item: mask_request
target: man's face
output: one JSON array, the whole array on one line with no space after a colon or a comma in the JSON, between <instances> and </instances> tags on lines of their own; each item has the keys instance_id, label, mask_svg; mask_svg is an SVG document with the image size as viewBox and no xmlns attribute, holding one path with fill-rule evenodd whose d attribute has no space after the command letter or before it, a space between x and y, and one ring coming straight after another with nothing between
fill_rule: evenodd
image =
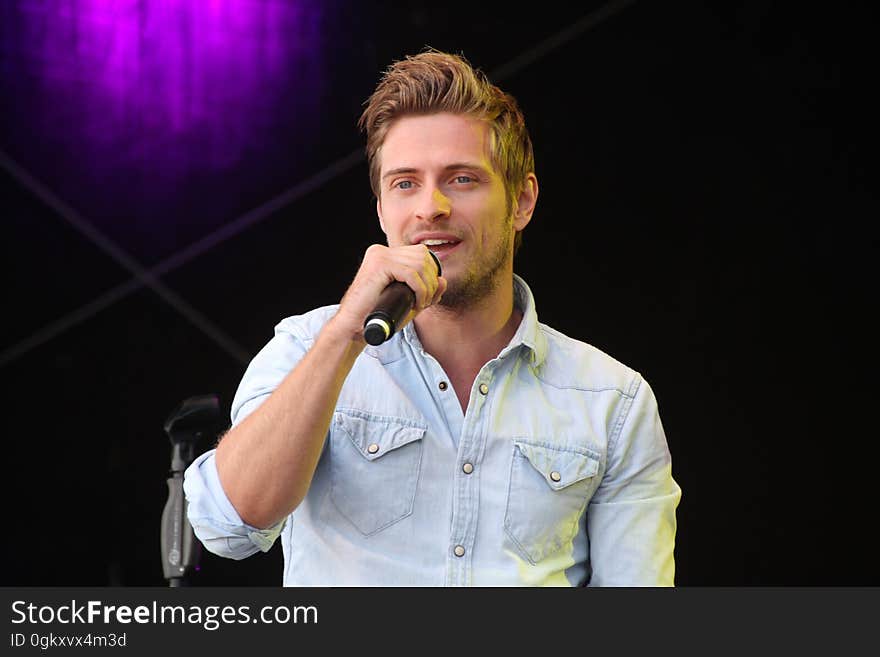
<instances>
[{"instance_id":1,"label":"man's face","mask_svg":"<svg viewBox=\"0 0 880 657\"><path fill-rule=\"evenodd\" d=\"M482 299L512 272L514 221L508 210L503 181L490 162L489 153L490 138L489 127L485 122L459 115L443 113L434 115L401 117L392 125L381 148L380 193L377 209L389 246L423 243L438 256L449 285L440 305L455 308L468 307Z\"/></svg>"}]
</instances>

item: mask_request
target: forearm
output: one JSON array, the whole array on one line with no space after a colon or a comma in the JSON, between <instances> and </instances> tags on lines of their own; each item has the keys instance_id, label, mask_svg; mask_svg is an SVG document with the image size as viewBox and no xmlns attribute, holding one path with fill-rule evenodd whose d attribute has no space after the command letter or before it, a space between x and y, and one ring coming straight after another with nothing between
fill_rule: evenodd
<instances>
[{"instance_id":1,"label":"forearm","mask_svg":"<svg viewBox=\"0 0 880 657\"><path fill-rule=\"evenodd\" d=\"M263 404L224 436L217 448L216 461L219 479L227 496L244 522L256 527L268 527L292 512L306 495L314 473L342 386L364 344L343 331L339 331L331 319L321 332L310 350Z\"/></svg>"}]
</instances>

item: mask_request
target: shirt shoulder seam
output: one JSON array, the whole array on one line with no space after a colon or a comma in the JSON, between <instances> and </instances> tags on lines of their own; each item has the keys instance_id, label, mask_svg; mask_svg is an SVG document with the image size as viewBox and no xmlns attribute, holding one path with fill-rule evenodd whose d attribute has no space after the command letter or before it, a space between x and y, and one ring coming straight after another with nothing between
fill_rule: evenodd
<instances>
[{"instance_id":1,"label":"shirt shoulder seam","mask_svg":"<svg viewBox=\"0 0 880 657\"><path fill-rule=\"evenodd\" d=\"M588 386L583 386L575 384L569 385L559 385L548 380L539 373L541 368L536 368L535 375L541 382L556 389L570 389L585 392L597 393L604 392L615 392L625 398L633 399L638 386L631 383L626 389L615 385L609 385L596 387ZM625 371L633 373L633 370L604 352L593 346L570 337L551 327L544 324L539 324L539 329L545 333L552 335L553 337L581 345L587 348L595 350L618 364ZM639 378L636 372L635 380ZM548 350L550 347L548 339Z\"/></svg>"},{"instance_id":2,"label":"shirt shoulder seam","mask_svg":"<svg viewBox=\"0 0 880 657\"><path fill-rule=\"evenodd\" d=\"M624 425L632 408L634 399L641 385L642 378L637 372L628 386L630 392L624 395L625 400L618 414L618 418L614 424L613 429L608 441L608 452L609 456L615 450Z\"/></svg>"}]
</instances>

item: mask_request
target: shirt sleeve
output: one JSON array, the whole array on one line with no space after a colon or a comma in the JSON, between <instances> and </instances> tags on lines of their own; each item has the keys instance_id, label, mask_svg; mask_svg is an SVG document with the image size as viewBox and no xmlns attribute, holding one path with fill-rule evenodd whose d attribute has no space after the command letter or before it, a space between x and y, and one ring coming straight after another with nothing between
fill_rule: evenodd
<instances>
[{"instance_id":1,"label":"shirt sleeve","mask_svg":"<svg viewBox=\"0 0 880 657\"><path fill-rule=\"evenodd\" d=\"M258 551L267 552L282 531L286 519L267 529L260 529L247 524L241 518L228 498L220 482L215 461L215 450L212 449L197 457L184 473L184 491L187 502L187 516L196 536L209 551L220 556L242 560ZM239 385L231 406L231 421L233 428L264 402L305 354L312 341L295 334L296 327L286 320L276 327L274 336L254 358L249 365Z\"/></svg>"},{"instance_id":2,"label":"shirt sleeve","mask_svg":"<svg viewBox=\"0 0 880 657\"><path fill-rule=\"evenodd\" d=\"M671 474L671 458L654 394L647 382L637 375L630 388L635 393L627 396L609 440L608 461L604 477L590 503L587 514L587 524L592 572L589 586L674 586L674 546L676 530L676 509L681 499L681 490Z\"/></svg>"},{"instance_id":3,"label":"shirt sleeve","mask_svg":"<svg viewBox=\"0 0 880 657\"><path fill-rule=\"evenodd\" d=\"M215 450L211 450L197 457L185 472L184 490L187 501L187 516L196 536L209 551L220 556L241 560L259 551L267 552L284 528L285 519L268 529L260 529L244 523L226 496L218 477L215 460Z\"/></svg>"}]
</instances>

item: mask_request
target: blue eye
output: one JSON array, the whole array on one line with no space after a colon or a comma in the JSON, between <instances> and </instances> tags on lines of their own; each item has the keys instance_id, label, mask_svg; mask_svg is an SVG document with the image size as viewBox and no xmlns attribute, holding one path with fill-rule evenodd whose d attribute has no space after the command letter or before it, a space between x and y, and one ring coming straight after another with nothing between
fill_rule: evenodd
<instances>
[{"instance_id":1,"label":"blue eye","mask_svg":"<svg viewBox=\"0 0 880 657\"><path fill-rule=\"evenodd\" d=\"M458 175L460 176L456 176L454 180L459 183L466 184L471 182L474 180L471 176L465 175Z\"/></svg>"},{"instance_id":2,"label":"blue eye","mask_svg":"<svg viewBox=\"0 0 880 657\"><path fill-rule=\"evenodd\" d=\"M412 185L412 181L404 180L405 181L401 181L395 186L401 189L410 189Z\"/></svg>"}]
</instances>

